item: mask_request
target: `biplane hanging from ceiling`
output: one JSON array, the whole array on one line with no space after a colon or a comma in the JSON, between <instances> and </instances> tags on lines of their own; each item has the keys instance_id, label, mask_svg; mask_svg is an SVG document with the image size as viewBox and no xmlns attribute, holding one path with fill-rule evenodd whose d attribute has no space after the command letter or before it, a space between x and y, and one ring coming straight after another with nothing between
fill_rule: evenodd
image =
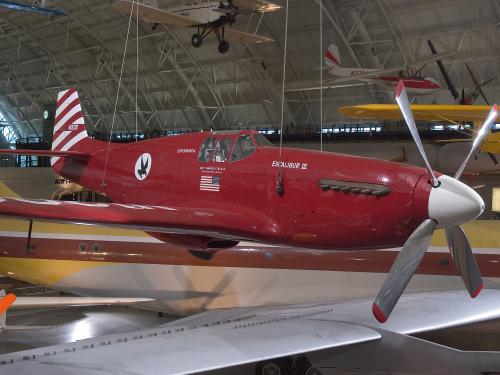
<instances>
[{"instance_id":1,"label":"biplane hanging from ceiling","mask_svg":"<svg viewBox=\"0 0 500 375\"><path fill-rule=\"evenodd\" d=\"M115 10L127 15L139 15L143 20L156 26L160 24L183 28L194 28L198 30L192 35L191 41L192 45L197 48L201 47L206 37L213 33L218 38L218 51L222 54L227 53L230 46L228 40L254 44L273 42L273 39L259 35L238 30L229 27L235 23L239 15L251 12L265 13L280 10L281 6L267 1L259 0L197 1L161 9L127 0L118 0L112 5Z\"/></svg>"}]
</instances>

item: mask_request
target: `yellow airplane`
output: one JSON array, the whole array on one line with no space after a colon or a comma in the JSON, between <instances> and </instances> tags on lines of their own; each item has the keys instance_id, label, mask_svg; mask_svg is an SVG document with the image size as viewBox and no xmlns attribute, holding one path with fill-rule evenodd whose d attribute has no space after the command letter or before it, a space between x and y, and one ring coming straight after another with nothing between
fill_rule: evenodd
<instances>
[{"instance_id":1,"label":"yellow airplane","mask_svg":"<svg viewBox=\"0 0 500 375\"><path fill-rule=\"evenodd\" d=\"M474 133L479 128L491 109L490 105L448 105L432 104L430 105L411 105L415 120L445 122L455 124L463 122L472 122L474 127ZM357 119L376 120L403 120L401 112L396 104L363 104L365 105L348 106L339 108L338 112L342 115ZM496 154L500 153L500 132L496 133L490 133L481 146L482 151L492 154Z\"/></svg>"}]
</instances>

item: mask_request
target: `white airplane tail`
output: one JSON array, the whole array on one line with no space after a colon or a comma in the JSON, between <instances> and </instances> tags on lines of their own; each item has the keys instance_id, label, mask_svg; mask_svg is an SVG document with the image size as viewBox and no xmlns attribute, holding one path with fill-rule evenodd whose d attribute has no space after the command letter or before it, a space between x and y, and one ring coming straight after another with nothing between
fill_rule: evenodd
<instances>
[{"instance_id":1,"label":"white airplane tail","mask_svg":"<svg viewBox=\"0 0 500 375\"><path fill-rule=\"evenodd\" d=\"M325 65L329 67L333 67L337 66L340 67L341 65L340 57L337 45L335 44L331 44L326 50L324 59L325 61Z\"/></svg>"},{"instance_id":2,"label":"white airplane tail","mask_svg":"<svg viewBox=\"0 0 500 375\"><path fill-rule=\"evenodd\" d=\"M327 49L324 57L325 65L330 68L329 70L330 74L337 76L344 77L352 76L354 69L348 68L342 68L341 63L338 47L336 44L331 44Z\"/></svg>"},{"instance_id":3,"label":"white airplane tail","mask_svg":"<svg viewBox=\"0 0 500 375\"><path fill-rule=\"evenodd\" d=\"M362 69L358 68L342 67L341 62L338 46L335 44L331 44L326 51L324 57L325 65L330 68L329 71L330 74L341 77L355 77L361 74L374 72L379 69Z\"/></svg>"}]
</instances>

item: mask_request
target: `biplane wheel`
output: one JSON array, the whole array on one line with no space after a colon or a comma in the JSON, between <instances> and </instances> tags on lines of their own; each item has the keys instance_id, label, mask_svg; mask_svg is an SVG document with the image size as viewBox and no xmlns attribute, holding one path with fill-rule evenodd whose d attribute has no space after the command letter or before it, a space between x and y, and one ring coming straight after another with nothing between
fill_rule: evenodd
<instances>
[{"instance_id":1,"label":"biplane wheel","mask_svg":"<svg viewBox=\"0 0 500 375\"><path fill-rule=\"evenodd\" d=\"M219 53L224 54L228 52L229 50L230 45L229 44L227 41L224 40L220 42L218 48Z\"/></svg>"},{"instance_id":2,"label":"biplane wheel","mask_svg":"<svg viewBox=\"0 0 500 375\"><path fill-rule=\"evenodd\" d=\"M203 39L200 34L196 34L198 33L192 35L192 39L191 40L193 47L198 48L203 44Z\"/></svg>"}]
</instances>

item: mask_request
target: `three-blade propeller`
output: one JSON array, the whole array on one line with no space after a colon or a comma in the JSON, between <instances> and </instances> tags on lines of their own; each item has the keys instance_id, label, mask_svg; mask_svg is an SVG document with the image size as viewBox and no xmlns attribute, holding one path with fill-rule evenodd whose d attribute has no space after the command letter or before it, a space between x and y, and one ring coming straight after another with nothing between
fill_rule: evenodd
<instances>
[{"instance_id":1,"label":"three-blade propeller","mask_svg":"<svg viewBox=\"0 0 500 375\"><path fill-rule=\"evenodd\" d=\"M458 270L471 297L477 297L483 286L481 275L468 240L460 225L475 219L484 209L484 203L479 195L471 188L459 181L468 162L487 135L498 115L496 105L493 106L486 120L480 130L469 153L453 178L443 175L438 178L432 169L425 152L415 123L404 84L400 80L396 90L396 99L420 153L425 163L430 179L431 189L428 208L429 218L423 221L405 242L373 304L373 314L379 322L385 322L391 313L419 265L429 245L434 230L438 228L445 228L448 245L451 255Z\"/></svg>"}]
</instances>

